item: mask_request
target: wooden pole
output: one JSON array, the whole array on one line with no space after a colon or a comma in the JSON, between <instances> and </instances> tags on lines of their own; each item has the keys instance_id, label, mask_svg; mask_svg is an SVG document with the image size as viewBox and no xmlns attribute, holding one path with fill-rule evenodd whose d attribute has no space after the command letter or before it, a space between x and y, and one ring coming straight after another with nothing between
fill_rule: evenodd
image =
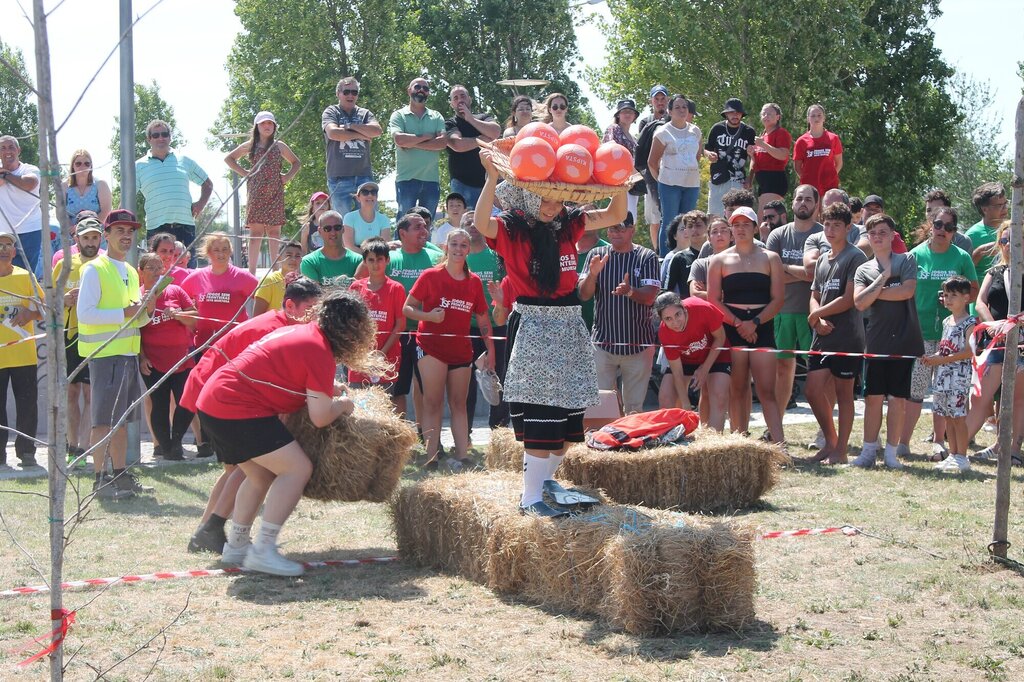
<instances>
[{"instance_id":1,"label":"wooden pole","mask_svg":"<svg viewBox=\"0 0 1024 682\"><path fill-rule=\"evenodd\" d=\"M993 541L989 551L996 557L1006 559L1008 546L1008 516L1010 499L1011 455L1014 387L1016 376L1016 349L1020 340L1019 325L1015 325L1008 333L1005 340L1005 360L1002 367L1002 398L1000 402L998 440L999 449ZM1021 277L1024 272L1024 235L1021 230L1024 223L1024 96L1018 103L1016 117L1014 174L1011 199L1009 316L1021 312Z\"/></svg>"}]
</instances>

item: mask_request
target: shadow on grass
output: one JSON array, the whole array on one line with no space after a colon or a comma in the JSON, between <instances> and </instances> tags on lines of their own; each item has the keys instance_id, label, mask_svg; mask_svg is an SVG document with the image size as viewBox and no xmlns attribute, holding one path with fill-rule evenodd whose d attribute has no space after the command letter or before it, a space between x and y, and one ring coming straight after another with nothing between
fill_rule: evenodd
<instances>
[{"instance_id":1,"label":"shadow on grass","mask_svg":"<svg viewBox=\"0 0 1024 682\"><path fill-rule=\"evenodd\" d=\"M429 571L398 561L388 563L355 566L335 566L309 569L302 577L288 578L256 573L244 573L235 578L227 590L228 594L243 601L264 605L298 602L359 602L368 598L399 602L423 598L427 593L414 583ZM395 554L394 547L371 547L331 551L327 553L284 552L288 558L298 561L309 562L391 556Z\"/></svg>"},{"instance_id":2,"label":"shadow on grass","mask_svg":"<svg viewBox=\"0 0 1024 682\"><path fill-rule=\"evenodd\" d=\"M738 650L761 652L773 650L780 635L770 623L756 619L740 632L687 633L658 637L633 637L627 641L617 637L610 639L614 635L622 635L620 631L602 622L595 622L583 637L583 641L604 651L613 656L636 657L646 661L667 663L691 658L696 654L714 657L725 657Z\"/></svg>"}]
</instances>

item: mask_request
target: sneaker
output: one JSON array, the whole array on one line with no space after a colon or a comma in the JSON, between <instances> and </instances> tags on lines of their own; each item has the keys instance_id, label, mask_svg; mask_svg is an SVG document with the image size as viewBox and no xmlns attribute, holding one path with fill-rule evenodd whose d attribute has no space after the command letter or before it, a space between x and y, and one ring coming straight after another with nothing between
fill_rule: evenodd
<instances>
[{"instance_id":1,"label":"sneaker","mask_svg":"<svg viewBox=\"0 0 1024 682\"><path fill-rule=\"evenodd\" d=\"M974 456L980 459L989 461L998 459L998 447L994 444L976 452Z\"/></svg>"},{"instance_id":2,"label":"sneaker","mask_svg":"<svg viewBox=\"0 0 1024 682\"><path fill-rule=\"evenodd\" d=\"M93 486L93 492L94 496L100 499L111 500L121 500L131 498L135 496L135 492L131 490L125 490L118 487L110 480L104 477L102 481L94 481Z\"/></svg>"},{"instance_id":3,"label":"sneaker","mask_svg":"<svg viewBox=\"0 0 1024 682\"><path fill-rule=\"evenodd\" d=\"M969 461L965 455L953 454L948 457L935 468L943 473L962 473L970 471L970 465Z\"/></svg>"},{"instance_id":4,"label":"sneaker","mask_svg":"<svg viewBox=\"0 0 1024 682\"><path fill-rule=\"evenodd\" d=\"M248 543L238 548L233 548L225 541L220 550L222 553L221 562L227 564L241 566L245 560L253 544ZM191 543L190 541L189 551L192 551Z\"/></svg>"},{"instance_id":5,"label":"sneaker","mask_svg":"<svg viewBox=\"0 0 1024 682\"><path fill-rule=\"evenodd\" d=\"M997 420L993 417L989 417L983 426L983 431L991 433L996 433L998 430Z\"/></svg>"},{"instance_id":6,"label":"sneaker","mask_svg":"<svg viewBox=\"0 0 1024 682\"><path fill-rule=\"evenodd\" d=\"M20 459L22 469L35 468L40 466L37 461L34 454L25 454L23 455L18 455L19 461Z\"/></svg>"},{"instance_id":7,"label":"sneaker","mask_svg":"<svg viewBox=\"0 0 1024 682\"><path fill-rule=\"evenodd\" d=\"M224 550L227 545L226 534L223 528L211 529L202 526L191 537L187 548L190 553L194 553L207 551L216 553Z\"/></svg>"},{"instance_id":8,"label":"sneaker","mask_svg":"<svg viewBox=\"0 0 1024 682\"><path fill-rule=\"evenodd\" d=\"M813 442L806 445L807 449L816 450L821 450L825 448L827 444L823 433L820 428Z\"/></svg>"},{"instance_id":9,"label":"sneaker","mask_svg":"<svg viewBox=\"0 0 1024 682\"><path fill-rule=\"evenodd\" d=\"M874 468L877 459L878 447L874 445L863 445L860 454L854 460L849 463L849 466L863 468Z\"/></svg>"},{"instance_id":10,"label":"sneaker","mask_svg":"<svg viewBox=\"0 0 1024 682\"><path fill-rule=\"evenodd\" d=\"M150 493L154 492L154 487L141 484L137 478L131 472L126 470L112 479L113 485L117 488L121 490L131 491L133 494Z\"/></svg>"},{"instance_id":11,"label":"sneaker","mask_svg":"<svg viewBox=\"0 0 1024 682\"><path fill-rule=\"evenodd\" d=\"M492 406L496 406L500 404L502 387L499 379L497 375L493 370L485 369L476 369L475 373L479 388L485 400Z\"/></svg>"},{"instance_id":12,"label":"sneaker","mask_svg":"<svg viewBox=\"0 0 1024 682\"><path fill-rule=\"evenodd\" d=\"M909 445L901 443L897 445L896 452L896 456L901 458L909 456L911 452Z\"/></svg>"},{"instance_id":13,"label":"sneaker","mask_svg":"<svg viewBox=\"0 0 1024 682\"><path fill-rule=\"evenodd\" d=\"M67 463L69 468L83 468L87 466L87 458L82 456L85 454L85 449L77 446L68 446L67 451Z\"/></svg>"},{"instance_id":14,"label":"sneaker","mask_svg":"<svg viewBox=\"0 0 1024 682\"><path fill-rule=\"evenodd\" d=\"M163 452L162 456L165 461L182 461L185 459L182 444L179 442L170 446Z\"/></svg>"},{"instance_id":15,"label":"sneaker","mask_svg":"<svg viewBox=\"0 0 1024 682\"><path fill-rule=\"evenodd\" d=\"M209 442L205 442L201 445L197 446L197 450L196 457L201 458L211 457L215 454L211 444Z\"/></svg>"},{"instance_id":16,"label":"sneaker","mask_svg":"<svg viewBox=\"0 0 1024 682\"><path fill-rule=\"evenodd\" d=\"M900 460L895 450L889 451L891 450L886 449L883 454L884 464L887 468L895 470L900 470L904 468L904 466Z\"/></svg>"},{"instance_id":17,"label":"sneaker","mask_svg":"<svg viewBox=\"0 0 1024 682\"><path fill-rule=\"evenodd\" d=\"M542 501L530 505L520 507L520 514L545 518L562 518L570 515L569 510L564 509L557 507L553 507Z\"/></svg>"},{"instance_id":18,"label":"sneaker","mask_svg":"<svg viewBox=\"0 0 1024 682\"><path fill-rule=\"evenodd\" d=\"M242 563L244 569L282 576L298 576L303 574L305 569L303 564L288 559L281 555L275 545L266 545L260 546L252 545Z\"/></svg>"},{"instance_id":19,"label":"sneaker","mask_svg":"<svg viewBox=\"0 0 1024 682\"><path fill-rule=\"evenodd\" d=\"M929 433L927 436L921 439L921 442L927 443L931 443L934 442L934 433Z\"/></svg>"}]
</instances>

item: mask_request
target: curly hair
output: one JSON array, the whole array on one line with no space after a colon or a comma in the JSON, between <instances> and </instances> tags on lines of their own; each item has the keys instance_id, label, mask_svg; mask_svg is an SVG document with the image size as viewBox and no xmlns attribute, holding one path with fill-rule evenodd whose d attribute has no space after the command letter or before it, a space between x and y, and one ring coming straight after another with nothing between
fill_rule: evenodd
<instances>
[{"instance_id":1,"label":"curly hair","mask_svg":"<svg viewBox=\"0 0 1024 682\"><path fill-rule=\"evenodd\" d=\"M376 350L377 325L371 316L363 299L356 293L345 290L337 290L325 297L317 307L316 318L319 329L323 332L329 343L335 359L349 368L358 372L373 375L383 375L392 369L382 354Z\"/></svg>"}]
</instances>

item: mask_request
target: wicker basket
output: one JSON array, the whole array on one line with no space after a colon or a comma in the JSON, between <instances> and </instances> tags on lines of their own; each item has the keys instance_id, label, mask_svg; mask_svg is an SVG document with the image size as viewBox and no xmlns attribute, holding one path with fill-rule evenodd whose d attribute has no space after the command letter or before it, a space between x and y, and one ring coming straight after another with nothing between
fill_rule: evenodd
<instances>
[{"instance_id":1,"label":"wicker basket","mask_svg":"<svg viewBox=\"0 0 1024 682\"><path fill-rule=\"evenodd\" d=\"M504 179L512 184L551 200L579 203L588 203L628 191L631 186L643 178L639 173L633 173L622 185L575 184L553 181L526 181L518 179L513 172L510 165L509 154L516 140L510 137L496 140L490 143L478 141L479 146L488 148L492 153L492 158L495 166Z\"/></svg>"}]
</instances>

